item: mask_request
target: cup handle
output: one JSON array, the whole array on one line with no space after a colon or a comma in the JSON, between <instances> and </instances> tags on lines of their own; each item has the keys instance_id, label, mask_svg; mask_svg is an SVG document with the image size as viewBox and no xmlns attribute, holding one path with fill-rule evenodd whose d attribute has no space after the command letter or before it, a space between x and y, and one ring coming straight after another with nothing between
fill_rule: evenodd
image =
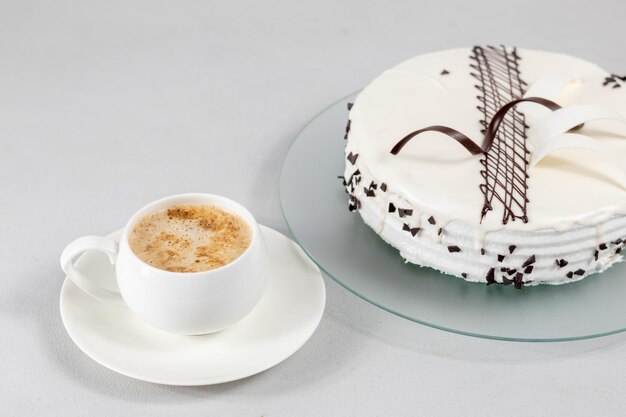
<instances>
[{"instance_id":1,"label":"cup handle","mask_svg":"<svg viewBox=\"0 0 626 417\"><path fill-rule=\"evenodd\" d=\"M89 250L97 250L107 254L112 264L116 263L118 251L118 243L111 238L96 236L84 236L73 241L65 247L60 258L61 268L72 281L76 285L85 292L98 299L120 305L125 305L120 293L100 287L94 283L82 273L76 269L74 263L78 256Z\"/></svg>"}]
</instances>

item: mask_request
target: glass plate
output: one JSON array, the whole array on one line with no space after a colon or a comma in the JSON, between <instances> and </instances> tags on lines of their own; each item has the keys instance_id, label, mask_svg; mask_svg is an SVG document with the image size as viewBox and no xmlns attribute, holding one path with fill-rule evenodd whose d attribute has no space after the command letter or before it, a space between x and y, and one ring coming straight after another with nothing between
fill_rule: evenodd
<instances>
[{"instance_id":1,"label":"glass plate","mask_svg":"<svg viewBox=\"0 0 626 417\"><path fill-rule=\"evenodd\" d=\"M564 341L603 336L626 330L626 263L621 263L600 274L567 285L527 287L517 290L511 286L472 283L426 268L404 263L397 250L387 244L361 220L359 215L348 211L347 197L337 176L342 175L344 167L343 136L348 114L346 104L353 99L353 95L341 100L321 112L302 130L291 145L283 165L280 180L280 197L284 217L295 239L318 266L333 279L356 295L385 310L410 320L439 329L471 336L514 341Z\"/></svg>"}]
</instances>

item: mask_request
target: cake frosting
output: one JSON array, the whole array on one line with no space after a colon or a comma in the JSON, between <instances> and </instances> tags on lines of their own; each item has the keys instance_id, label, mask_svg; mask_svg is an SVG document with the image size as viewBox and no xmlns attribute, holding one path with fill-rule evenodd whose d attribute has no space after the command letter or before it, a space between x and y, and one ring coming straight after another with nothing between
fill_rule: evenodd
<instances>
[{"instance_id":1,"label":"cake frosting","mask_svg":"<svg viewBox=\"0 0 626 417\"><path fill-rule=\"evenodd\" d=\"M346 167L343 179L349 195L349 210L358 211L365 222L409 262L431 267L471 281L523 285L568 283L600 271L623 259L621 252L626 236L626 96L626 78L612 74L587 61L561 54L505 47L478 47L450 50L417 56L381 74L360 93L350 108L346 136Z\"/></svg>"}]
</instances>

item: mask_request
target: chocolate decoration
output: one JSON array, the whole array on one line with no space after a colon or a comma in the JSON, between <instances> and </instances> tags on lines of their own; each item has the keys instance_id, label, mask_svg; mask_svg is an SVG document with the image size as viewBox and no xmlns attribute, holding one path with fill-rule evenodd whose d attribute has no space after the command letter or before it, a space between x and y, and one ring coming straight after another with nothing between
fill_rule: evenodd
<instances>
[{"instance_id":1,"label":"chocolate decoration","mask_svg":"<svg viewBox=\"0 0 626 417\"><path fill-rule=\"evenodd\" d=\"M504 206L502 224L519 219L528 223L527 210L527 181L528 151L526 143L526 125L524 115L517 111L511 112L518 103L529 102L539 104L555 111L561 107L552 101L538 97L521 98L525 91L525 84L520 77L516 50L508 51L504 48L483 47L475 47L471 58L474 63L470 65L475 71L472 75L482 83L476 87L483 93L479 98L483 103L477 107L483 112L484 139L481 146L464 134L448 126L434 125L411 132L399 141L391 150L391 154L396 155L414 137L423 132L433 131L442 133L457 141L472 155L483 154L481 174L485 182L479 186L484 198L481 214L481 222L492 208L494 198Z\"/></svg>"},{"instance_id":2,"label":"chocolate decoration","mask_svg":"<svg viewBox=\"0 0 626 417\"><path fill-rule=\"evenodd\" d=\"M484 248L481 248L480 253L481 251L481 255L485 255L486 252Z\"/></svg>"},{"instance_id":3,"label":"chocolate decoration","mask_svg":"<svg viewBox=\"0 0 626 417\"><path fill-rule=\"evenodd\" d=\"M597 261L599 256L599 252L600 251L596 250L594 252L594 260Z\"/></svg>"},{"instance_id":4,"label":"chocolate decoration","mask_svg":"<svg viewBox=\"0 0 626 417\"><path fill-rule=\"evenodd\" d=\"M623 242L623 239L619 238L616 240L611 242L612 244L617 245L618 245Z\"/></svg>"},{"instance_id":5,"label":"chocolate decoration","mask_svg":"<svg viewBox=\"0 0 626 417\"><path fill-rule=\"evenodd\" d=\"M372 189L376 190L377 188L377 184L372 181L371 182L369 186L370 189Z\"/></svg>"},{"instance_id":6,"label":"chocolate decoration","mask_svg":"<svg viewBox=\"0 0 626 417\"><path fill-rule=\"evenodd\" d=\"M348 111L350 111L352 108L354 103L350 102L349 103L348 101L347 106Z\"/></svg>"},{"instance_id":7,"label":"chocolate decoration","mask_svg":"<svg viewBox=\"0 0 626 417\"><path fill-rule=\"evenodd\" d=\"M481 221L492 208L494 198L504 206L502 222L506 224L510 219L527 221L526 206L528 151L526 145L526 125L524 115L517 111L502 114L502 118L506 117L506 124L496 137L489 139L485 138L484 144L489 143L488 147L483 146L486 152L481 161L483 168L481 172L485 182L479 186L484 197L483 207L481 211ZM478 109L483 115L481 122L485 135L498 110L505 104L523 96L526 90L526 84L521 78L519 67L519 57L515 48L508 50L504 46L498 47L489 46L485 47L475 46L470 57L471 74L479 83L476 87L480 92Z\"/></svg>"},{"instance_id":8,"label":"chocolate decoration","mask_svg":"<svg viewBox=\"0 0 626 417\"><path fill-rule=\"evenodd\" d=\"M451 73L448 70L444 69L443 69L440 74L441 75L447 75Z\"/></svg>"},{"instance_id":9,"label":"chocolate decoration","mask_svg":"<svg viewBox=\"0 0 626 417\"><path fill-rule=\"evenodd\" d=\"M505 255L498 254L500 255L497 256L498 262L502 262L505 258Z\"/></svg>"},{"instance_id":10,"label":"chocolate decoration","mask_svg":"<svg viewBox=\"0 0 626 417\"><path fill-rule=\"evenodd\" d=\"M351 125L351 119L348 119L345 130L344 136L344 140L347 140L350 131Z\"/></svg>"},{"instance_id":11,"label":"chocolate decoration","mask_svg":"<svg viewBox=\"0 0 626 417\"><path fill-rule=\"evenodd\" d=\"M614 89L619 88L624 84L626 83L626 76L619 76L615 74L611 74L605 78L603 83L602 84L603 86L607 86L612 88Z\"/></svg>"},{"instance_id":12,"label":"chocolate decoration","mask_svg":"<svg viewBox=\"0 0 626 417\"><path fill-rule=\"evenodd\" d=\"M527 266L524 270L524 273L527 274L533 273L532 272L534 268L534 266L532 265Z\"/></svg>"},{"instance_id":13,"label":"chocolate decoration","mask_svg":"<svg viewBox=\"0 0 626 417\"><path fill-rule=\"evenodd\" d=\"M413 210L411 209L404 209L398 208L398 214L400 218L402 218L406 216L411 216L413 212Z\"/></svg>"},{"instance_id":14,"label":"chocolate decoration","mask_svg":"<svg viewBox=\"0 0 626 417\"><path fill-rule=\"evenodd\" d=\"M386 192L387 190L387 185L385 183L381 183L380 188L381 191Z\"/></svg>"},{"instance_id":15,"label":"chocolate decoration","mask_svg":"<svg viewBox=\"0 0 626 417\"><path fill-rule=\"evenodd\" d=\"M354 165L358 157L358 154L352 154L352 152L351 151L347 157L347 160L353 165Z\"/></svg>"},{"instance_id":16,"label":"chocolate decoration","mask_svg":"<svg viewBox=\"0 0 626 417\"><path fill-rule=\"evenodd\" d=\"M602 243L599 245L599 249L602 250L606 250L608 248L606 244L604 243Z\"/></svg>"},{"instance_id":17,"label":"chocolate decoration","mask_svg":"<svg viewBox=\"0 0 626 417\"><path fill-rule=\"evenodd\" d=\"M450 137L458 142L469 152L473 155L475 155L483 153L483 149L466 135L452 128L446 126L435 125L414 131L404 137L391 149L390 153L396 156L410 140L421 133L429 131L433 131L442 133Z\"/></svg>"},{"instance_id":18,"label":"chocolate decoration","mask_svg":"<svg viewBox=\"0 0 626 417\"><path fill-rule=\"evenodd\" d=\"M371 189L365 188L364 186L364 192L367 197L375 197L375 192Z\"/></svg>"},{"instance_id":19,"label":"chocolate decoration","mask_svg":"<svg viewBox=\"0 0 626 417\"><path fill-rule=\"evenodd\" d=\"M389 213L392 213L396 211L396 208L393 203L389 203L388 210Z\"/></svg>"},{"instance_id":20,"label":"chocolate decoration","mask_svg":"<svg viewBox=\"0 0 626 417\"><path fill-rule=\"evenodd\" d=\"M468 274L467 276L467 273L461 273L461 275L463 278L467 278Z\"/></svg>"},{"instance_id":21,"label":"chocolate decoration","mask_svg":"<svg viewBox=\"0 0 626 417\"><path fill-rule=\"evenodd\" d=\"M405 231L409 231L414 238L421 229L418 227L414 228L410 228L410 227L407 223L403 224L403 230Z\"/></svg>"},{"instance_id":22,"label":"chocolate decoration","mask_svg":"<svg viewBox=\"0 0 626 417\"><path fill-rule=\"evenodd\" d=\"M565 259L558 259L554 262L556 262L557 267L562 268L569 264L568 263Z\"/></svg>"},{"instance_id":23,"label":"chocolate decoration","mask_svg":"<svg viewBox=\"0 0 626 417\"><path fill-rule=\"evenodd\" d=\"M507 278L508 277L503 276L502 279L502 284L505 285L511 285L514 281Z\"/></svg>"},{"instance_id":24,"label":"chocolate decoration","mask_svg":"<svg viewBox=\"0 0 626 417\"><path fill-rule=\"evenodd\" d=\"M514 281L515 287L517 289L521 289L523 285L523 275L522 273L518 273L515 277L513 281Z\"/></svg>"},{"instance_id":25,"label":"chocolate decoration","mask_svg":"<svg viewBox=\"0 0 626 417\"><path fill-rule=\"evenodd\" d=\"M575 273L573 274L581 276L584 275L585 271L586 270L581 269L579 269L573 272Z\"/></svg>"},{"instance_id":26,"label":"chocolate decoration","mask_svg":"<svg viewBox=\"0 0 626 417\"><path fill-rule=\"evenodd\" d=\"M454 245L452 246L448 246L447 248L450 253L462 252L461 251L461 250L458 246Z\"/></svg>"},{"instance_id":27,"label":"chocolate decoration","mask_svg":"<svg viewBox=\"0 0 626 417\"><path fill-rule=\"evenodd\" d=\"M433 216L431 216L428 218L428 222L432 225L435 225L436 223L436 222Z\"/></svg>"},{"instance_id":28,"label":"chocolate decoration","mask_svg":"<svg viewBox=\"0 0 626 417\"><path fill-rule=\"evenodd\" d=\"M518 271L515 269L510 269L507 271L508 275L512 275L516 273Z\"/></svg>"},{"instance_id":29,"label":"chocolate decoration","mask_svg":"<svg viewBox=\"0 0 626 417\"><path fill-rule=\"evenodd\" d=\"M509 249L510 254L511 254L515 251L516 247L516 245L511 245L510 244Z\"/></svg>"},{"instance_id":30,"label":"chocolate decoration","mask_svg":"<svg viewBox=\"0 0 626 417\"><path fill-rule=\"evenodd\" d=\"M622 250L622 248L620 247L618 247L615 252L615 254L620 254Z\"/></svg>"},{"instance_id":31,"label":"chocolate decoration","mask_svg":"<svg viewBox=\"0 0 626 417\"><path fill-rule=\"evenodd\" d=\"M492 285L490 284L496 283L495 278L495 272L494 268L490 268L486 276L487 285Z\"/></svg>"},{"instance_id":32,"label":"chocolate decoration","mask_svg":"<svg viewBox=\"0 0 626 417\"><path fill-rule=\"evenodd\" d=\"M570 271L566 274L566 277L570 279L573 278L573 273L574 272Z\"/></svg>"},{"instance_id":33,"label":"chocolate decoration","mask_svg":"<svg viewBox=\"0 0 626 417\"><path fill-rule=\"evenodd\" d=\"M437 234L439 236L442 234L443 230L443 228L439 228Z\"/></svg>"},{"instance_id":34,"label":"chocolate decoration","mask_svg":"<svg viewBox=\"0 0 626 417\"><path fill-rule=\"evenodd\" d=\"M536 258L535 255L533 255L527 259L522 265L522 268L524 268L535 263L536 262Z\"/></svg>"}]
</instances>

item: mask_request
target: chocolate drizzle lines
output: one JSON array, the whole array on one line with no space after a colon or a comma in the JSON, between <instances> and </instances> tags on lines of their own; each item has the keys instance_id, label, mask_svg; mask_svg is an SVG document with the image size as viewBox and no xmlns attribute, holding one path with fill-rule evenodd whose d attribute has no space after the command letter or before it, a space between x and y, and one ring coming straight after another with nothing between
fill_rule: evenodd
<instances>
[{"instance_id":1,"label":"chocolate drizzle lines","mask_svg":"<svg viewBox=\"0 0 626 417\"><path fill-rule=\"evenodd\" d=\"M489 211L493 210L493 200L495 199L501 203L504 209L502 221L505 225L510 220L519 219L527 223L527 183L528 150L526 144L526 125L524 116L516 110L504 115L502 129L495 133L492 144L481 161L483 168L481 172L484 182L480 188L484 196L484 202L481 214L481 222ZM500 108L506 104L523 96L527 85L521 78L519 68L519 57L515 48L495 47L489 46L485 47L475 46L470 57L472 71L471 75L480 83L475 87L480 91L478 108L483 114L482 124L486 134L488 126Z\"/></svg>"}]
</instances>

